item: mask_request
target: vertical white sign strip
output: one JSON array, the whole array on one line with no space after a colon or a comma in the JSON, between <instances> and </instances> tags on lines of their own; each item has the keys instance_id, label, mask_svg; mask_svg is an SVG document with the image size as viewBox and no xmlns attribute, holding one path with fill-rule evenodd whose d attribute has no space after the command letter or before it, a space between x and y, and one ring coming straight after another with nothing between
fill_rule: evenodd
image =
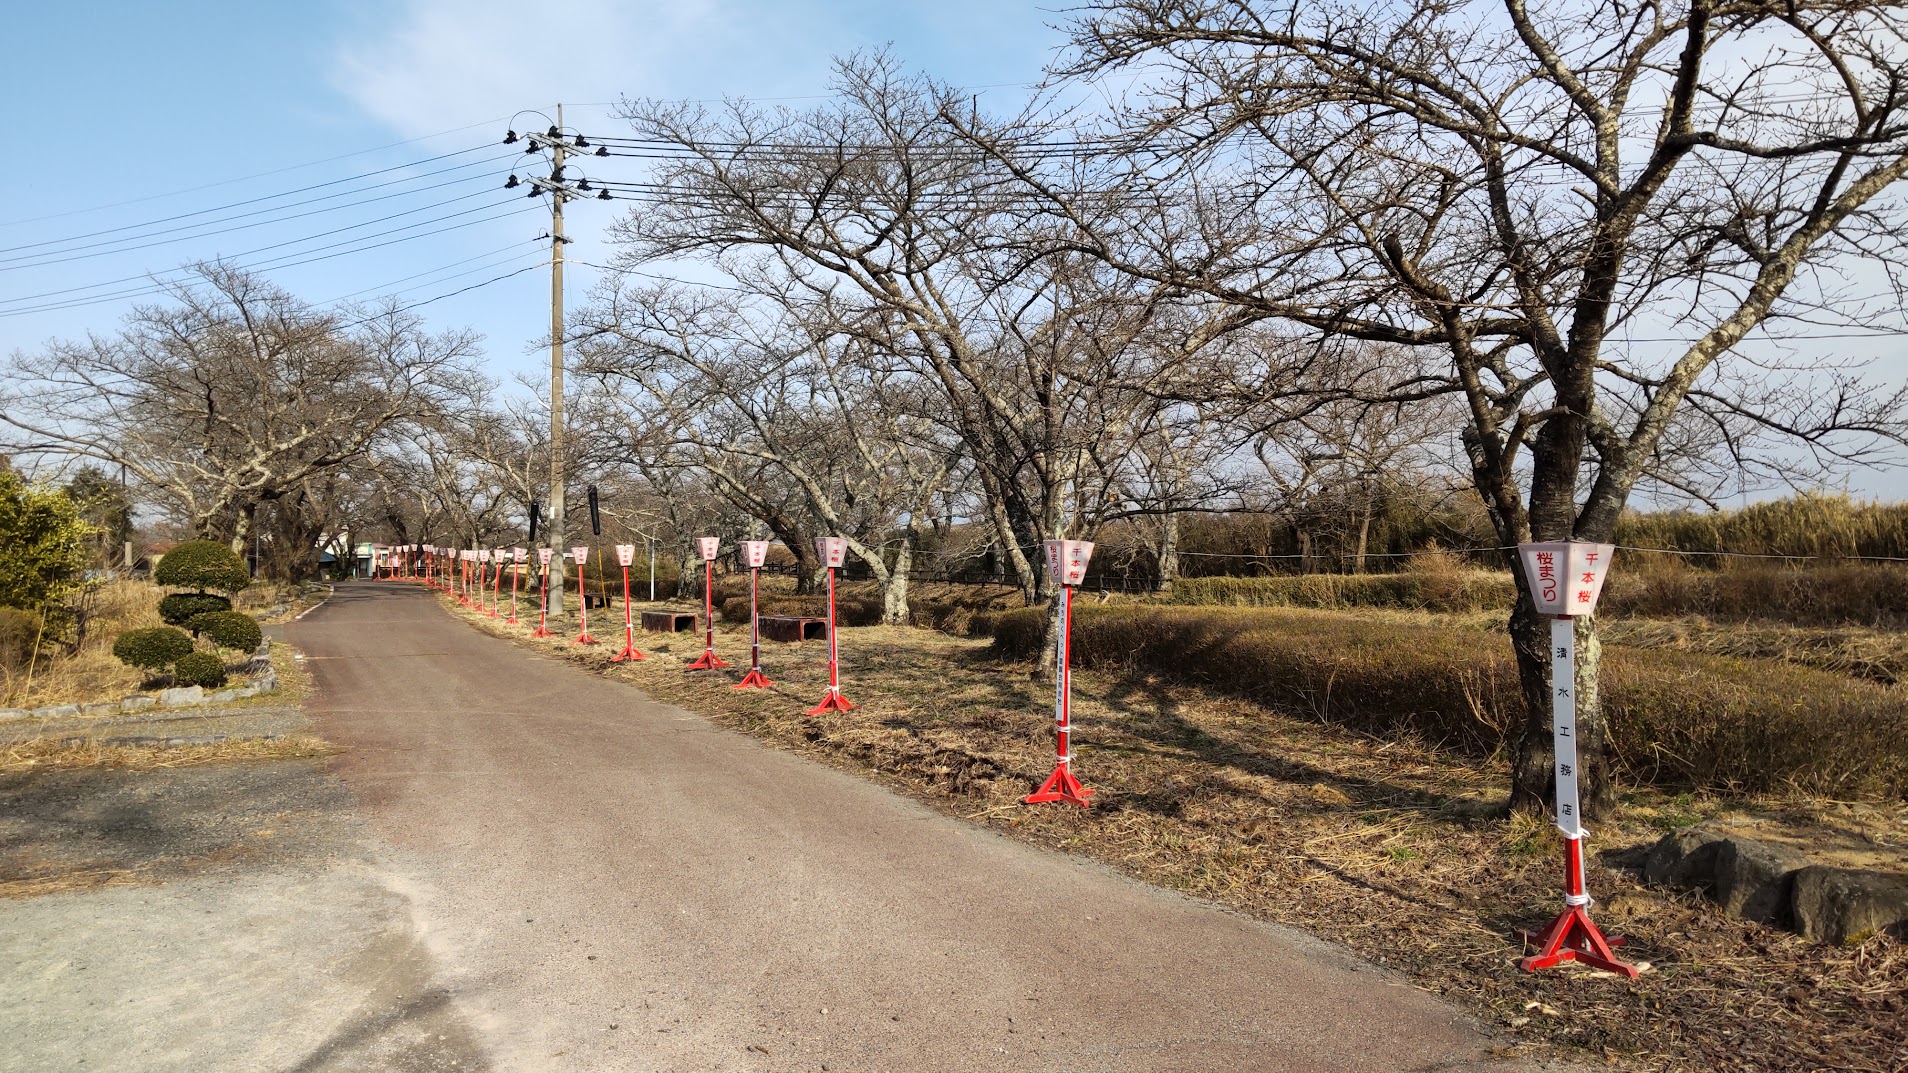
<instances>
[{"instance_id":1,"label":"vertical white sign strip","mask_svg":"<svg viewBox=\"0 0 1908 1073\"><path fill-rule=\"evenodd\" d=\"M1575 716L1576 683L1574 651L1574 621L1566 616L1551 619L1553 731L1556 774L1557 828L1568 838L1582 837L1579 795Z\"/></svg>"}]
</instances>

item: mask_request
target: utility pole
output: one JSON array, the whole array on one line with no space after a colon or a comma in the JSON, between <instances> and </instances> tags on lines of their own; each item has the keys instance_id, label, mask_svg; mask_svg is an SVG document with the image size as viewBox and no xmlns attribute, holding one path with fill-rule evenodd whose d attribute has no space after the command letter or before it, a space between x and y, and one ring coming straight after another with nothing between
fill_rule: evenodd
<instances>
[{"instance_id":1,"label":"utility pole","mask_svg":"<svg viewBox=\"0 0 1908 1073\"><path fill-rule=\"evenodd\" d=\"M557 616L564 613L565 464L563 373L564 367L563 246L571 240L564 233L564 203L583 196L593 190L586 177L573 182L564 174L569 150L590 148L584 135L567 133L563 125L563 108L557 104L555 122L543 133L530 132L521 136L527 143L526 154L550 151L552 168L547 178L534 176L522 181L513 173L503 185L512 189L525 182L531 187L527 197L551 196L551 226L552 258L550 352L550 470L548 496L549 509L545 522L548 544L553 550L548 576L550 586L548 609ZM514 144L521 137L510 129L503 144ZM611 200L608 190L596 192L597 199ZM608 156L606 148L598 147L595 156Z\"/></svg>"}]
</instances>

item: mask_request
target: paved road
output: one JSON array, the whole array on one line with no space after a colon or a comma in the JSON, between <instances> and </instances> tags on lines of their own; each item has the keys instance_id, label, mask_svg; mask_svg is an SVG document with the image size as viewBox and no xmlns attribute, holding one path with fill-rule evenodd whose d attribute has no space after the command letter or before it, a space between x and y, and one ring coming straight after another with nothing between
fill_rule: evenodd
<instances>
[{"instance_id":1,"label":"paved road","mask_svg":"<svg viewBox=\"0 0 1908 1073\"><path fill-rule=\"evenodd\" d=\"M469 629L411 586L366 582L340 586L334 599L288 631L317 674L311 714L318 731L351 748L339 770L392 850L392 885L409 897L416 934L491 1067L511 1071L1047 1071L1365 1071L1525 1069L1487 1058L1493 1044L1452 1007L1326 945L944 817L872 784L761 745L638 692Z\"/></svg>"}]
</instances>

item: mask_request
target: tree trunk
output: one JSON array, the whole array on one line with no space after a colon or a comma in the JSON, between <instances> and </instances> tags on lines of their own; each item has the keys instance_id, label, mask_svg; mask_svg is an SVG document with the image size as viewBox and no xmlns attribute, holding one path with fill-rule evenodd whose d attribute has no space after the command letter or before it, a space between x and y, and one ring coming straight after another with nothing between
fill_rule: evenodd
<instances>
[{"instance_id":1,"label":"tree trunk","mask_svg":"<svg viewBox=\"0 0 1908 1073\"><path fill-rule=\"evenodd\" d=\"M1180 567L1179 545L1180 539L1180 515L1175 512L1165 515L1162 527L1162 537L1157 556L1158 576L1157 590L1163 592L1171 592L1178 578Z\"/></svg>"},{"instance_id":2,"label":"tree trunk","mask_svg":"<svg viewBox=\"0 0 1908 1073\"><path fill-rule=\"evenodd\" d=\"M1555 782L1551 668L1549 620L1531 610L1527 599L1521 598L1510 624L1528 715L1513 752L1510 808L1514 811L1542 812L1554 807ZM1576 650L1576 728L1581 808L1585 818L1599 818L1611 814L1617 799L1615 782L1611 775L1607 725L1600 700L1601 641L1593 616L1573 619Z\"/></svg>"},{"instance_id":3,"label":"tree trunk","mask_svg":"<svg viewBox=\"0 0 1908 1073\"><path fill-rule=\"evenodd\" d=\"M702 572L693 569L701 560L686 547L678 550L678 576L676 592L677 598L684 599L700 595Z\"/></svg>"},{"instance_id":4,"label":"tree trunk","mask_svg":"<svg viewBox=\"0 0 1908 1073\"><path fill-rule=\"evenodd\" d=\"M911 614L908 599L908 592L912 553L912 536L903 539L894 564L888 571L882 585L883 609L881 621L882 625L906 625Z\"/></svg>"}]
</instances>

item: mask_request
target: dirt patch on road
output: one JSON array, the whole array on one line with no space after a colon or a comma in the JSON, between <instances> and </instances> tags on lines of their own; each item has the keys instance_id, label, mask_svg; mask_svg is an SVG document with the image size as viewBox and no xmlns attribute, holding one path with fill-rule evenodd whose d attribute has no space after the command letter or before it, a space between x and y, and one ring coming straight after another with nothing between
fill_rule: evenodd
<instances>
[{"instance_id":1,"label":"dirt patch on road","mask_svg":"<svg viewBox=\"0 0 1908 1073\"><path fill-rule=\"evenodd\" d=\"M21 897L77 888L162 882L213 869L271 861L299 855L328 833L332 814L350 805L342 785L310 760L208 764L156 772L109 766L72 767L0 774L0 897Z\"/></svg>"}]
</instances>

